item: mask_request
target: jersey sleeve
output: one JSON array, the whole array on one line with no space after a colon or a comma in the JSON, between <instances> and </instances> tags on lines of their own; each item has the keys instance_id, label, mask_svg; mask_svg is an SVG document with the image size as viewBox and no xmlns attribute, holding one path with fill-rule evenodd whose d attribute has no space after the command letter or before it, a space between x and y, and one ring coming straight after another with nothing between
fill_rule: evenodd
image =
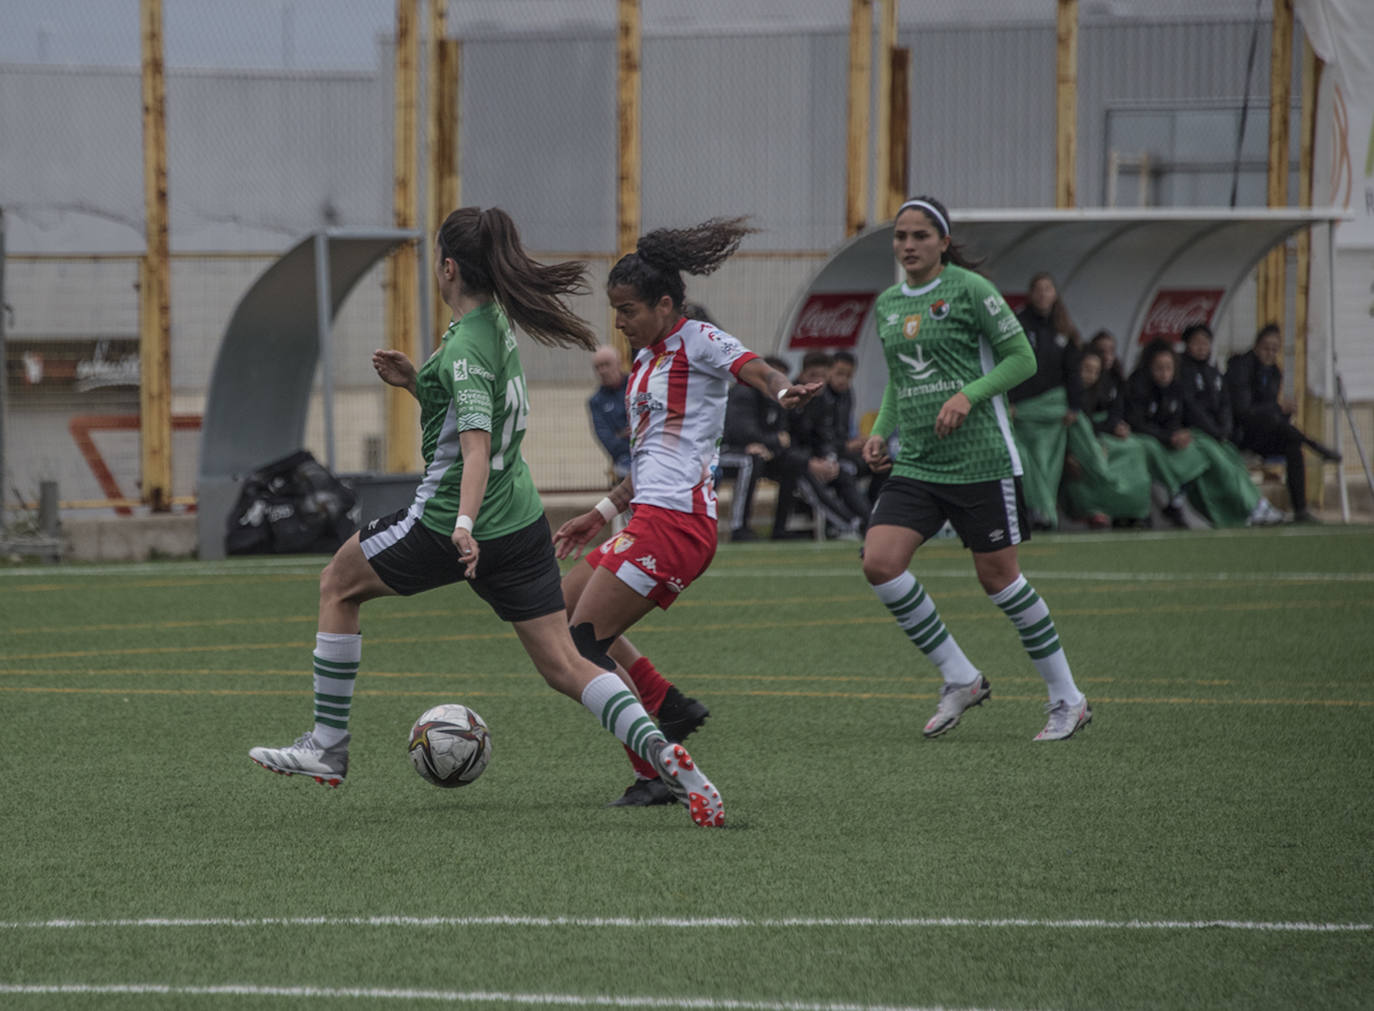
<instances>
[{"instance_id":1,"label":"jersey sleeve","mask_svg":"<svg viewBox=\"0 0 1374 1011\"><path fill-rule=\"evenodd\" d=\"M684 342L691 360L705 372L724 378L738 379L739 370L746 364L759 356L746 348L734 337L713 327L703 325L694 332L684 333Z\"/></svg>"},{"instance_id":2,"label":"jersey sleeve","mask_svg":"<svg viewBox=\"0 0 1374 1011\"><path fill-rule=\"evenodd\" d=\"M458 431L478 430L493 432L496 374L491 362L487 361L470 346L459 345L440 373L440 379L455 404Z\"/></svg>"},{"instance_id":3,"label":"jersey sleeve","mask_svg":"<svg viewBox=\"0 0 1374 1011\"><path fill-rule=\"evenodd\" d=\"M1020 321L1012 311L1002 295L990 281L980 275L973 274L970 279L970 292L975 300L974 314L979 332L994 347L1019 335L1025 340L1025 331Z\"/></svg>"}]
</instances>

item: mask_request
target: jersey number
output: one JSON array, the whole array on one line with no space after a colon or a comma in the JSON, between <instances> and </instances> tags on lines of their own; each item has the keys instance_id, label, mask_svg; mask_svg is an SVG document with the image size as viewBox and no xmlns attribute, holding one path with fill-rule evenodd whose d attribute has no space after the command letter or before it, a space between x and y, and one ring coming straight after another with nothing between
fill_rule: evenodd
<instances>
[{"instance_id":1,"label":"jersey number","mask_svg":"<svg viewBox=\"0 0 1374 1011\"><path fill-rule=\"evenodd\" d=\"M499 443L493 447L491 458L491 468L495 471L502 471L507 467L506 454L510 449L517 433L523 432L526 428L528 413L528 398L523 375L508 379L505 396L507 410L503 424Z\"/></svg>"}]
</instances>

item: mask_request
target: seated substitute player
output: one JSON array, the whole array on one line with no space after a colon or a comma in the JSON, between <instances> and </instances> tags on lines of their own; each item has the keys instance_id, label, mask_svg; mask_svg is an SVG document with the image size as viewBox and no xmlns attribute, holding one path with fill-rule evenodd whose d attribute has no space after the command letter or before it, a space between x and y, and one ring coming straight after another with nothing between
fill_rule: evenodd
<instances>
[{"instance_id":1,"label":"seated substitute player","mask_svg":"<svg viewBox=\"0 0 1374 1011\"><path fill-rule=\"evenodd\" d=\"M509 319L545 345L595 347L595 337L586 323L568 311L560 296L586 291L584 263L541 264L527 257L511 219L501 209L468 207L451 212L438 232L434 263L441 295L454 313L440 349L418 368L400 351L375 351L372 364L385 383L407 389L420 403L425 474L411 506L370 522L340 547L322 573L314 670L315 726L289 746L251 748L250 758L271 771L311 776L318 782L338 787L348 774L351 706L361 655L360 607L365 601L386 595L408 595L465 580L510 624L548 685L580 702L663 778L699 826L720 826L724 820L719 794L680 744L669 743L607 661L599 665L581 657L568 631L559 571L541 502L520 451L528 409L522 365Z\"/></svg>"},{"instance_id":2,"label":"seated substitute player","mask_svg":"<svg viewBox=\"0 0 1374 1011\"><path fill-rule=\"evenodd\" d=\"M640 237L635 251L619 259L608 276L607 291L617 326L635 353L628 388L632 442L631 474L589 511L564 523L553 537L560 559L577 553L614 517L632 506L632 516L625 529L605 541L565 575L562 587L570 609L573 637L584 656L606 666L626 631L655 607L667 609L708 566L716 551L718 532L714 482L728 390L733 381L747 383L788 408L805 402L821 387L794 385L733 337L708 324L684 317L685 288L681 272L702 276L716 270L751 230L742 218L712 220L686 229L659 229ZM638 779L652 779L657 771L640 757L633 762Z\"/></svg>"},{"instance_id":3,"label":"seated substitute player","mask_svg":"<svg viewBox=\"0 0 1374 1011\"><path fill-rule=\"evenodd\" d=\"M862 552L864 575L912 643L937 665L945 682L938 706L922 732L930 739L951 730L965 711L990 697L990 681L968 659L941 620L933 602L908 568L916 550L948 520L973 554L974 567L982 589L1018 630L1024 648L1049 689L1048 720L1035 741L1065 740L1092 719L1092 712L1075 682L1048 607L1019 571L1016 545L1029 538L1018 460L1003 394L1035 373L1035 358L1021 326L996 288L980 274L951 236L948 212L932 197L917 197L902 204L894 223L893 250L906 278L878 296L875 316L890 377L878 416L863 452L875 470L886 462L887 437L895 426L900 432L900 452L874 507Z\"/></svg>"}]
</instances>

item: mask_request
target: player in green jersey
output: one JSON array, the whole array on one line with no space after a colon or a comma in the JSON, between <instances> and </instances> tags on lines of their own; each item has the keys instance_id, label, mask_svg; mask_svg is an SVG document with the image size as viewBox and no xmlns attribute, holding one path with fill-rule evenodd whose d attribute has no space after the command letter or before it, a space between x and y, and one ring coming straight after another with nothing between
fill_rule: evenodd
<instances>
[{"instance_id":1,"label":"player in green jersey","mask_svg":"<svg viewBox=\"0 0 1374 1011\"><path fill-rule=\"evenodd\" d=\"M331 786L340 786L348 771L349 718L361 653L360 606L374 597L411 594L466 580L502 619L511 623L531 660L550 686L583 704L626 746L652 766L699 826L719 826L725 821L719 795L680 743L669 743L609 662L601 666L583 657L569 630L560 573L543 508L520 451L529 405L516 339L508 318L542 345L595 348L598 340L587 324L568 309L562 296L587 292L584 263L541 264L526 256L511 218L498 208L454 210L439 230L435 250L435 279L454 316L440 347L419 369L401 351L378 350L372 365L386 383L409 390L420 403L425 473L411 506L372 521L340 547L321 575L318 633L314 658L314 727L288 747L251 749L250 758L274 772L306 775Z\"/></svg>"},{"instance_id":2,"label":"player in green jersey","mask_svg":"<svg viewBox=\"0 0 1374 1011\"><path fill-rule=\"evenodd\" d=\"M973 553L976 574L985 592L1017 628L1025 649L1049 688L1048 721L1036 740L1064 740L1092 719L1091 710L1075 683L1048 608L1019 571L1016 545L1029 538L1018 456L1009 425L1004 393L1035 372L1035 358L1021 326L1000 294L951 239L948 211L932 197L917 197L902 205L894 222L893 249L905 280L881 293L875 305L876 325L890 376L880 410L864 450L864 459L874 471L892 469L873 509L863 551L863 573L911 641L937 665L945 682L936 712L923 728L925 737L935 737L955 727L964 711L990 697L990 682L967 658L941 620L933 602L908 568L917 548L948 521ZM887 440L895 428L901 440L895 463L888 458Z\"/></svg>"}]
</instances>

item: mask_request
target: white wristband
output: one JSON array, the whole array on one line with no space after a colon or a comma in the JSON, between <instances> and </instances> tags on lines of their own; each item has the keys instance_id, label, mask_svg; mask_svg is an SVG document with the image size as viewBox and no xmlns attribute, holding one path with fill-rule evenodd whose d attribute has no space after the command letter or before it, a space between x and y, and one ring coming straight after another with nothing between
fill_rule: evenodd
<instances>
[{"instance_id":1,"label":"white wristband","mask_svg":"<svg viewBox=\"0 0 1374 1011\"><path fill-rule=\"evenodd\" d=\"M617 508L609 497L603 497L595 506L596 511L602 516L603 520L608 522L614 519L622 511Z\"/></svg>"},{"instance_id":2,"label":"white wristband","mask_svg":"<svg viewBox=\"0 0 1374 1011\"><path fill-rule=\"evenodd\" d=\"M464 514L460 514L455 523L455 530L462 529L471 533L474 526L474 522L472 518Z\"/></svg>"}]
</instances>

